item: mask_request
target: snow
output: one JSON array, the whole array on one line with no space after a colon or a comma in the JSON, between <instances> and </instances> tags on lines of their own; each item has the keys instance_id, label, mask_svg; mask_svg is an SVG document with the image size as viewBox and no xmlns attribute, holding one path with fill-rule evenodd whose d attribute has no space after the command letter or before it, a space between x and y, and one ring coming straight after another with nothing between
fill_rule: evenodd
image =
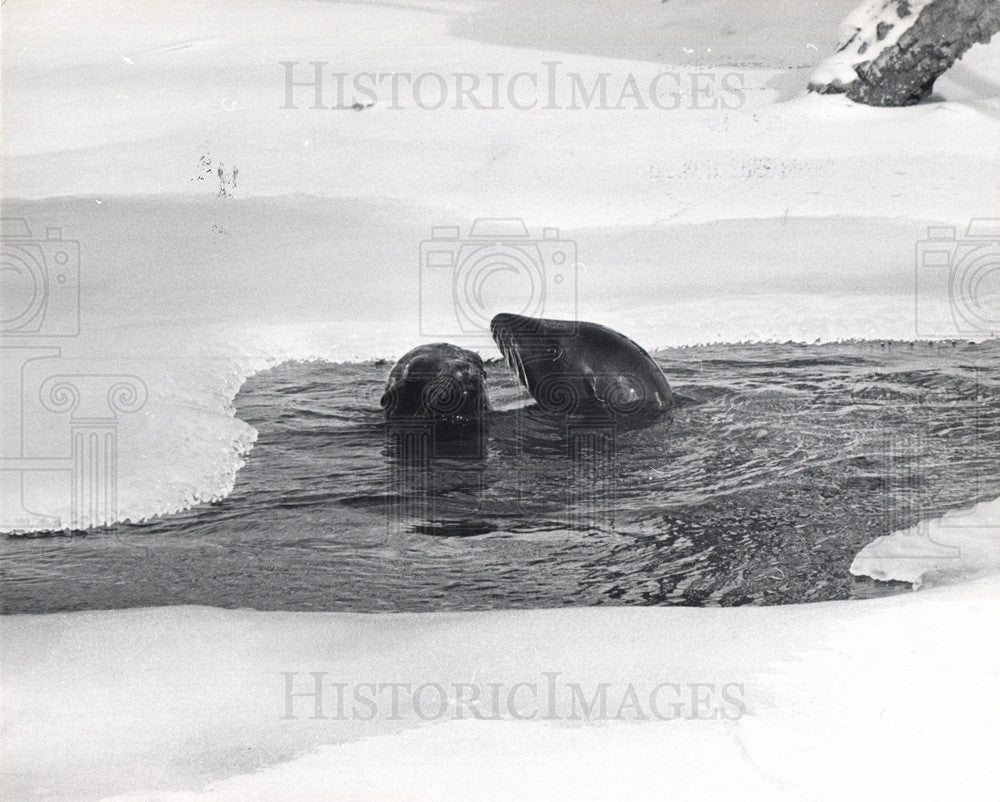
<instances>
[{"instance_id":1,"label":"snow","mask_svg":"<svg viewBox=\"0 0 1000 802\"><path fill-rule=\"evenodd\" d=\"M919 800L996 798L999 696L994 677L1000 644L989 636L1000 610L1000 583L994 578L876 600L764 608L600 608L443 614L274 613L181 607L2 618L5 792L26 799L28 789L50 798L211 799L440 799L607 798L721 798L834 800L882 795ZM643 709L654 686L675 682L685 698L693 684L738 685L747 712L722 704L729 717L707 718L710 708L685 704L676 720L613 720L616 703L605 720L572 719L564 689L576 682L589 695L604 682L613 701L634 686ZM546 690L547 671L560 685L559 719L475 720L455 702L455 683L500 684L504 695L520 681ZM421 718L403 693L395 719L385 693L376 717L337 715L334 682L442 684L453 701L444 716L427 703ZM289 719L284 672L292 673L296 692L314 691L310 672L327 672L322 719L313 719L313 698L295 698ZM517 712L529 717L533 699L521 689Z\"/></svg>"},{"instance_id":2,"label":"snow","mask_svg":"<svg viewBox=\"0 0 1000 802\"><path fill-rule=\"evenodd\" d=\"M1000 208L1000 43L975 48L937 83L935 101L904 109L867 109L839 96L802 95L852 3L669 1L342 3L295 0L140 3L7 0L3 7L3 214L27 218L35 233L54 225L81 244L81 335L25 344L61 348L58 358L15 367L4 351L3 395L10 400L56 373L117 373L139 376L149 395L145 407L119 419L118 517L135 520L227 494L255 434L231 404L245 376L287 358L360 359L398 355L420 341L418 245L438 225L469 226L476 217L523 218L531 228L556 225L580 253L579 313L624 331L649 348L711 341L988 336L956 328L944 290L922 278L914 255L929 226L964 226ZM335 616L179 608L3 618L3 781L12 796L194 798L474 797L621 795L830 799L859 794L931 798L996 798L997 712L995 639L997 510L993 502L977 507L970 528L928 523L934 542L960 547L960 560L899 560L921 545L905 532L881 540L858 555L857 572L918 583L967 581L883 600L768 609L598 609L433 616ZM584 682L739 682L746 686L749 713L736 721L607 722L573 726L537 721L375 721L372 725L280 720L279 671L329 670L348 678L517 682L551 669ZM617 96L629 74L641 88L665 72L679 75L678 108L568 109L571 84L558 83L558 109L423 109L408 95L397 110L383 101L361 111L308 109L308 90L287 110L282 62L328 61L330 72L544 73L548 61L590 83L606 72ZM32 408L14 449L4 402L4 458L62 454L69 422ZM68 519L66 490L40 484L26 504L34 514ZM698 108L698 80L722 103L722 80L735 73L746 90L740 108ZM486 339L460 343L491 350Z\"/></svg>"},{"instance_id":3,"label":"snow","mask_svg":"<svg viewBox=\"0 0 1000 802\"><path fill-rule=\"evenodd\" d=\"M952 511L939 518L925 521L911 528L880 537L863 548L852 563L851 573L881 580L909 581L916 589L926 584L954 582L997 572L1000 566L1000 500L978 504L973 509Z\"/></svg>"},{"instance_id":4,"label":"snow","mask_svg":"<svg viewBox=\"0 0 1000 802\"><path fill-rule=\"evenodd\" d=\"M947 102L950 88L942 82L943 103L902 110L871 109L840 98L797 97L807 80L802 68L831 49L835 22L850 6L783 2L763 12L749 1L705 10L691 0L658 5L630 0L609 12L602 4L557 4L540 9L522 1L482 10L474 3L450 12L416 3L385 6L304 2L201 3L179 0L151 26L140 7L125 11L109 0L82 5L7 3L3 189L8 197L213 194L218 180L200 181L202 159L240 170L236 197L307 195L404 201L437 211L439 215L521 217L536 225L582 226L797 216L866 215L964 221L997 206L996 118L972 106ZM408 92L393 109L387 80L375 106L360 112L310 109L314 91L299 87L287 109L284 62L293 62L296 82L313 78L309 62L324 62L328 72L421 74L488 73L537 75L544 87L547 61L559 61L558 96L565 106L572 91L567 74L577 71L588 85L607 72L614 100L630 72L644 91L661 72L677 72L677 109L545 109L518 110L505 101L499 110L421 109ZM734 101L720 81L729 72L744 86L742 107L731 111L694 107ZM551 38L556 50L514 46L514 27L538 45ZM619 46L609 56L604 34L609 14ZM324 105L335 105L334 78L324 80ZM711 89L705 97L693 97L698 73ZM80 38L88 27L101 26L101 37ZM641 43L631 56L624 51L629 36ZM738 36L737 20L750 29L748 42ZM989 76L995 54L976 72ZM712 12L723 34L705 21Z\"/></svg>"}]
</instances>

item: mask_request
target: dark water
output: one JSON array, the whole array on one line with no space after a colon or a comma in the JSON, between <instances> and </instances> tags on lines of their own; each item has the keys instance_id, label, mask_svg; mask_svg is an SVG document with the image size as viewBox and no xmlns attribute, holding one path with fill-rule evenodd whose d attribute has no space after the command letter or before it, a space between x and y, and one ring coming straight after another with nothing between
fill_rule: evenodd
<instances>
[{"instance_id":1,"label":"dark water","mask_svg":"<svg viewBox=\"0 0 1000 802\"><path fill-rule=\"evenodd\" d=\"M287 364L250 379L236 398L237 414L259 429L259 439L227 500L159 520L86 535L5 539L2 551L4 611L13 612L189 603L295 610L429 610L611 604L739 605L788 603L886 594L908 587L852 577L847 569L856 553L872 539L931 515L998 496L1000 485L1000 340L982 344L729 345L668 350L656 354L675 391L686 398L668 421L644 428L610 427L607 421L554 419L520 407L526 398L502 362L487 364L495 408L482 442L438 445L453 455L407 460L405 444L425 441L386 431L377 402L389 364Z\"/></svg>"}]
</instances>

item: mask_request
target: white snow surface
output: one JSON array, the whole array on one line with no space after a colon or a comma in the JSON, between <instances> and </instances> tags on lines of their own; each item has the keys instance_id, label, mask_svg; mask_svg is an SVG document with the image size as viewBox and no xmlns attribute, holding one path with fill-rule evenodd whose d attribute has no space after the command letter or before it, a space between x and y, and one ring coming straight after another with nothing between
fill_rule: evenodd
<instances>
[{"instance_id":1,"label":"white snow surface","mask_svg":"<svg viewBox=\"0 0 1000 802\"><path fill-rule=\"evenodd\" d=\"M2 181L4 217L25 217L36 235L52 225L80 244L81 332L76 338L27 342L61 353L22 365L5 349L2 393L11 399L56 373L126 373L142 379L149 401L119 422L118 518L136 520L228 494L256 432L235 416L232 401L246 376L288 358L389 359L430 336L421 332L419 245L436 225L468 226L479 217L518 218L575 242L581 266L574 302L580 316L619 328L649 348L714 341L989 336L957 328L946 290L920 271L915 255L930 226L952 226L959 241L969 222L1000 210L1000 44L977 47L938 82L934 101L905 109L868 109L837 96L804 96L808 76L835 45L836 25L853 3L675 1L325 2L314 0L124 3L106 0L7 0L2 9ZM312 616L187 608L3 617L3 767L13 798L135 795L139 798L510 798L515 795L604 798L612 786L647 796L843 799L848 794L995 800L997 736L995 577L998 530L996 501L965 514L966 529L931 522L931 541L949 548L916 556L906 532L872 544L857 557L856 572L916 582L968 581L889 599L755 610L572 610L441 616ZM280 721L278 671L328 670L348 678L480 679L510 682L552 668L592 681L745 682L750 711L738 721L620 722L570 728L543 722L379 722L372 728ZM283 62L327 61L329 72L543 73L547 61L590 82L607 72L615 100L630 73L641 88L664 72L678 76L677 108L426 110L409 98L358 110L308 109L311 89L296 90L297 109L286 109ZM16 447L4 418L4 458L61 454L67 423L28 408ZM66 489L37 486L26 505L34 515L67 519ZM744 91L738 108L723 108L722 80L735 73ZM489 352L487 339L454 339Z\"/></svg>"},{"instance_id":2,"label":"white snow surface","mask_svg":"<svg viewBox=\"0 0 1000 802\"><path fill-rule=\"evenodd\" d=\"M443 614L275 613L183 607L2 618L5 793L14 798L169 800L470 799L665 799L840 800L848 796L980 800L996 799L999 695L995 680L1000 644L991 634L1000 611L1000 585L995 577L876 600L760 608L595 608ZM541 720L530 693L521 690L517 712L527 719L476 720L456 704L456 683L500 684L504 692L522 682L539 686L545 699L545 672L554 673L562 691L575 682L590 696L605 683L611 713L603 720L572 719L564 694L555 719ZM358 683L441 684L451 700L443 716L431 701L420 718L403 696L395 719L387 702L371 720L337 712L333 686L348 683L347 700ZM728 720L688 704L680 718L662 721L652 717L646 700L658 683L740 685L746 713ZM321 719L313 719L313 698L296 697L288 720L283 672L292 672L295 692L314 690L310 672L326 672ZM612 720L630 684L647 718Z\"/></svg>"},{"instance_id":3,"label":"white snow surface","mask_svg":"<svg viewBox=\"0 0 1000 802\"><path fill-rule=\"evenodd\" d=\"M877 579L911 582L915 589L924 585L959 581L982 575L999 573L1000 564L1000 499L979 504L970 509L951 511L940 518L926 520L909 529L878 538L863 548L854 560L850 569L853 574Z\"/></svg>"}]
</instances>

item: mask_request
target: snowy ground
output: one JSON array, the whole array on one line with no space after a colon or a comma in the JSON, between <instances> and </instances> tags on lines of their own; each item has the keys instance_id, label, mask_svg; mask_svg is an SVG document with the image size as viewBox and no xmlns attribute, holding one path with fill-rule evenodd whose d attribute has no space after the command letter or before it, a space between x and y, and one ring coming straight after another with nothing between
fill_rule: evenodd
<instances>
[{"instance_id":1,"label":"snowy ground","mask_svg":"<svg viewBox=\"0 0 1000 802\"><path fill-rule=\"evenodd\" d=\"M188 607L4 618L4 784L11 798L48 797L90 798L156 788L185 793L140 793L138 799L584 799L629 798L835 800L847 798L996 799L999 699L995 675L1000 646L991 633L1000 609L996 578L873 601L730 609L631 608L404 615L265 613ZM432 690L419 700L419 715L403 692L394 718L388 693L380 694L375 719L366 722L370 707L352 704L354 687L362 683L441 684L450 699L445 713ZM503 721L479 721L459 702L453 685L500 683L503 700L522 681L539 691L518 691ZM606 718L573 716L568 687L576 682L589 700L603 682L608 700ZM311 672L326 672L321 719L314 719L313 697L294 698L289 719L284 672L292 673L295 693L315 690ZM677 719L660 721L648 701L659 683L675 683L681 691L660 693L656 710ZM556 672L557 702L550 712L546 672ZM334 682L348 683L345 706L338 712ZM745 706L746 712L720 698L724 684ZM620 710L631 684L639 708ZM691 685L713 685L698 691L702 703L691 704Z\"/></svg>"},{"instance_id":2,"label":"snowy ground","mask_svg":"<svg viewBox=\"0 0 1000 802\"><path fill-rule=\"evenodd\" d=\"M26 218L37 238L49 226L80 243L81 335L67 339L29 338L16 344L61 348L59 358L22 363L4 340L4 398L15 399L55 373L122 373L139 377L149 393L143 409L120 418L117 481L120 518L169 512L227 493L255 432L233 415L232 400L246 374L288 357L356 359L394 356L426 337L421 330L419 245L436 225L469 226L476 217L523 218L533 230L552 225L576 245L581 267L574 291L559 299L653 347L710 341L986 335L955 326L944 285L914 264L929 225L965 226L1000 209L1000 46L977 47L940 82L932 102L901 110L860 108L841 97L801 96L812 69L833 47L849 2L521 2L336 3L314 0L142 3L7 0L3 7L3 215ZM312 617L189 609L3 618L4 785L12 796L92 797L155 788L196 790L213 781L221 798L302 798L302 788L337 788L338 796L413 798L424 781L447 796L512 797L530 774L582 796L606 796L604 770L641 788L701 797L834 798L863 789L922 798L996 798L997 778L980 754L996 753L995 653L984 633L996 615L996 583L991 578L883 601L767 610L587 610L443 617ZM280 721L278 672L331 667L348 678L412 675L417 679L514 681L552 669L596 682L737 682L746 684L749 713L736 722L694 721L561 727L532 722L380 722L370 728ZM285 60L302 81L315 60L331 73L398 72L546 77L546 62L560 62L555 107L421 108L410 94L394 109L385 96L363 110L309 109L312 89L294 89L295 109L286 108ZM993 571L999 514L994 502L949 531L967 560L928 560L924 533L898 535L861 552L854 568L874 576L952 581ZM66 450L67 420L4 401L4 457L49 457ZM678 108L570 108L573 71L589 84L606 72L614 105L630 74L641 89L664 72L680 93L660 99ZM66 489L40 481L28 488L27 510L67 520Z\"/></svg>"}]
</instances>

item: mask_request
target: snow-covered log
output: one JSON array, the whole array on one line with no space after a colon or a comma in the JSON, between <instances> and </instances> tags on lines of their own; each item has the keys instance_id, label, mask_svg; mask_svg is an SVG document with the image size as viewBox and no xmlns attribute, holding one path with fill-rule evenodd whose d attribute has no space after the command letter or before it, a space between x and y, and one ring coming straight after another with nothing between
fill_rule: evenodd
<instances>
[{"instance_id":1,"label":"snow-covered log","mask_svg":"<svg viewBox=\"0 0 1000 802\"><path fill-rule=\"evenodd\" d=\"M840 46L835 54L820 64L810 81L809 90L821 93L844 93L855 101L878 106L897 106L914 104L929 95L937 78L943 73L974 44L987 42L1000 28L1000 0L870 0L849 15L842 24Z\"/></svg>"}]
</instances>

